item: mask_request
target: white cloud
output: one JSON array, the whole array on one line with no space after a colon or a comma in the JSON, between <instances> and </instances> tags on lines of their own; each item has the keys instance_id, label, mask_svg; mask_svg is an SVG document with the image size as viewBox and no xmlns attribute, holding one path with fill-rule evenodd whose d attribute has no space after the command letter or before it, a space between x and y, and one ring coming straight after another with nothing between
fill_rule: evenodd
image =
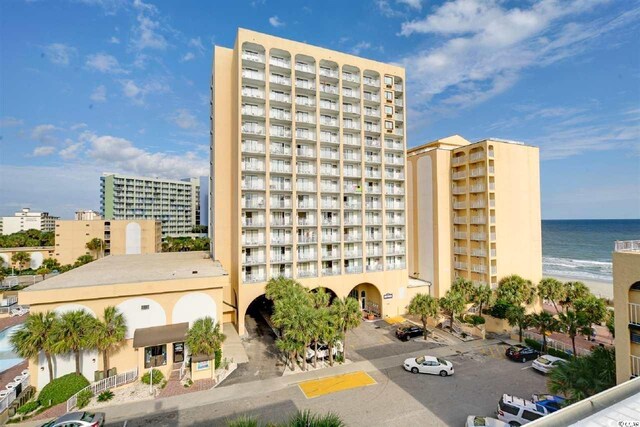
<instances>
[{"instance_id":1,"label":"white cloud","mask_svg":"<svg viewBox=\"0 0 640 427\"><path fill-rule=\"evenodd\" d=\"M37 126L33 128L31 134L31 138L40 142L44 144L50 144L56 140L51 134L53 132L59 130L57 127L51 124L43 124Z\"/></svg>"},{"instance_id":2,"label":"white cloud","mask_svg":"<svg viewBox=\"0 0 640 427\"><path fill-rule=\"evenodd\" d=\"M133 7L138 10L137 20L137 24L133 29L134 37L132 41L133 46L138 50L150 49L163 50L168 46L167 39L160 33L165 30L158 19L153 19L158 13L157 7L139 0L134 0Z\"/></svg>"},{"instance_id":3,"label":"white cloud","mask_svg":"<svg viewBox=\"0 0 640 427\"><path fill-rule=\"evenodd\" d=\"M0 120L0 128L5 127L13 127L22 125L24 123L23 120L8 116L1 119Z\"/></svg>"},{"instance_id":4,"label":"white cloud","mask_svg":"<svg viewBox=\"0 0 640 427\"><path fill-rule=\"evenodd\" d=\"M68 139L66 141L66 147L59 151L58 155L59 154L63 159L68 160L76 158L84 146L84 141L81 135L81 141L77 142L73 142L72 140Z\"/></svg>"},{"instance_id":5,"label":"white cloud","mask_svg":"<svg viewBox=\"0 0 640 427\"><path fill-rule=\"evenodd\" d=\"M87 68L105 73L110 73L117 74L126 72L120 66L119 61L114 56L104 53L99 53L88 55L85 64Z\"/></svg>"},{"instance_id":6,"label":"white cloud","mask_svg":"<svg viewBox=\"0 0 640 427\"><path fill-rule=\"evenodd\" d=\"M178 109L174 115L170 117L171 121L181 128L186 130L198 128L199 124L197 119L192 113L185 109Z\"/></svg>"},{"instance_id":7,"label":"white cloud","mask_svg":"<svg viewBox=\"0 0 640 427\"><path fill-rule=\"evenodd\" d=\"M108 42L112 44L118 44L120 43L120 39L118 37L112 36L109 40Z\"/></svg>"},{"instance_id":8,"label":"white cloud","mask_svg":"<svg viewBox=\"0 0 640 427\"><path fill-rule=\"evenodd\" d=\"M413 9L420 10L422 9L422 0L396 0L398 4L403 4Z\"/></svg>"},{"instance_id":9,"label":"white cloud","mask_svg":"<svg viewBox=\"0 0 640 427\"><path fill-rule=\"evenodd\" d=\"M390 3L390 0L375 0L375 3L380 13L384 16L391 18L400 17L406 15L400 11L393 8Z\"/></svg>"},{"instance_id":10,"label":"white cloud","mask_svg":"<svg viewBox=\"0 0 640 427\"><path fill-rule=\"evenodd\" d=\"M188 45L196 49L201 53L204 53L205 49L202 42L200 37L196 37L198 38L194 38L190 39Z\"/></svg>"},{"instance_id":11,"label":"white cloud","mask_svg":"<svg viewBox=\"0 0 640 427\"><path fill-rule=\"evenodd\" d=\"M75 48L61 43L54 43L44 47L44 51L43 55L47 57L52 63L59 65L68 65L71 59L75 56L77 52Z\"/></svg>"},{"instance_id":12,"label":"white cloud","mask_svg":"<svg viewBox=\"0 0 640 427\"><path fill-rule=\"evenodd\" d=\"M32 156L36 157L47 156L53 154L55 151L55 147L51 146L38 146L40 147L36 147L33 151Z\"/></svg>"},{"instance_id":13,"label":"white cloud","mask_svg":"<svg viewBox=\"0 0 640 427\"><path fill-rule=\"evenodd\" d=\"M72 125L70 128L70 130L75 131L81 129L86 128L89 126L85 123L79 123Z\"/></svg>"},{"instance_id":14,"label":"white cloud","mask_svg":"<svg viewBox=\"0 0 640 427\"><path fill-rule=\"evenodd\" d=\"M124 95L137 104L144 104L145 97L149 94L160 94L170 92L169 86L161 80L156 80L152 79L143 84L138 84L132 80L125 80L121 81L123 91Z\"/></svg>"},{"instance_id":15,"label":"white cloud","mask_svg":"<svg viewBox=\"0 0 640 427\"><path fill-rule=\"evenodd\" d=\"M94 101L95 102L105 102L106 100L106 87L103 85L99 85L99 86L95 88L90 97L90 99Z\"/></svg>"},{"instance_id":16,"label":"white cloud","mask_svg":"<svg viewBox=\"0 0 640 427\"><path fill-rule=\"evenodd\" d=\"M194 59L195 57L195 56L192 52L188 52L181 58L181 62L186 62Z\"/></svg>"},{"instance_id":17,"label":"white cloud","mask_svg":"<svg viewBox=\"0 0 640 427\"><path fill-rule=\"evenodd\" d=\"M351 49L351 51L354 55L358 55L364 50L370 49L372 45L368 42L362 41L358 43Z\"/></svg>"},{"instance_id":18,"label":"white cloud","mask_svg":"<svg viewBox=\"0 0 640 427\"><path fill-rule=\"evenodd\" d=\"M269 21L270 25L277 28L285 25L286 24L277 17L279 16L273 16L269 18Z\"/></svg>"}]
</instances>

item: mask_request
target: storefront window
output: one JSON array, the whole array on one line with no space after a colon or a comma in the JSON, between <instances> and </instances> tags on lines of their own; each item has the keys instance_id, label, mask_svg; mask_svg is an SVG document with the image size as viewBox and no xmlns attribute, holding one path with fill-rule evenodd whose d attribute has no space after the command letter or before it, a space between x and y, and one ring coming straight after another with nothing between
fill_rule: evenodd
<instances>
[{"instance_id":1,"label":"storefront window","mask_svg":"<svg viewBox=\"0 0 640 427\"><path fill-rule=\"evenodd\" d=\"M167 364L166 351L166 345L159 345L157 346L145 347L145 368L157 367L158 366L163 366Z\"/></svg>"}]
</instances>

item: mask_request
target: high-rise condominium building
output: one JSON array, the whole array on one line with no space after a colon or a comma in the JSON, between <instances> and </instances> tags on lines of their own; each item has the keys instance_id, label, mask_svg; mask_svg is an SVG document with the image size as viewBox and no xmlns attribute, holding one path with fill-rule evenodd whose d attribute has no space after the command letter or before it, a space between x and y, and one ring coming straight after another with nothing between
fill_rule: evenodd
<instances>
[{"instance_id":1,"label":"high-rise condominium building","mask_svg":"<svg viewBox=\"0 0 640 427\"><path fill-rule=\"evenodd\" d=\"M613 266L614 305L615 317L616 376L618 384L636 377L640 377L640 241L617 241L612 258Z\"/></svg>"},{"instance_id":2,"label":"high-rise condominium building","mask_svg":"<svg viewBox=\"0 0 640 427\"><path fill-rule=\"evenodd\" d=\"M212 82L212 167L214 200L212 205L215 257L228 267L237 301L239 330L244 332L244 315L249 304L264 293L265 283L272 277L284 276L296 279L310 288L325 287L341 297L351 295L357 298L365 309L382 316L400 314L408 301L406 261L405 162L405 72L403 68L263 34L239 29L234 49L215 47Z\"/></svg>"},{"instance_id":3,"label":"high-rise condominium building","mask_svg":"<svg viewBox=\"0 0 640 427\"><path fill-rule=\"evenodd\" d=\"M49 232L54 230L55 222L59 217L50 216L48 212L33 212L28 208L24 208L19 212L14 213L14 216L6 216L1 218L2 226L1 230L3 234L7 235L26 230L33 229L45 232Z\"/></svg>"},{"instance_id":4,"label":"high-rise condominium building","mask_svg":"<svg viewBox=\"0 0 640 427\"><path fill-rule=\"evenodd\" d=\"M541 225L539 169L539 149L512 141L489 139L472 143L456 135L428 143L408 150L408 165L409 275L431 283L434 297L442 297L456 277L468 278L477 283L485 283L495 287L502 277L512 274L517 274L536 283L541 279Z\"/></svg>"},{"instance_id":5,"label":"high-rise condominium building","mask_svg":"<svg viewBox=\"0 0 640 427\"><path fill-rule=\"evenodd\" d=\"M104 219L109 220L118 219L150 219L162 221L162 236L181 236L191 234L193 227L199 223L199 178L194 178L183 180L172 180L131 176L109 173L105 173L101 178L101 211Z\"/></svg>"}]
</instances>

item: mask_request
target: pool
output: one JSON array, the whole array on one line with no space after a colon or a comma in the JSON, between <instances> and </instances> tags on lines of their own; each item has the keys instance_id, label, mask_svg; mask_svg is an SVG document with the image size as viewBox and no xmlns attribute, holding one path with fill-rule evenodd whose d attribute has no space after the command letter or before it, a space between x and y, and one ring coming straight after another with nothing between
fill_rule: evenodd
<instances>
[{"instance_id":1,"label":"pool","mask_svg":"<svg viewBox=\"0 0 640 427\"><path fill-rule=\"evenodd\" d=\"M14 366L19 364L25 360L19 357L16 353L13 352L10 341L10 336L16 331L22 327L21 323L20 325L15 325L1 331L0 332L0 373Z\"/></svg>"}]
</instances>

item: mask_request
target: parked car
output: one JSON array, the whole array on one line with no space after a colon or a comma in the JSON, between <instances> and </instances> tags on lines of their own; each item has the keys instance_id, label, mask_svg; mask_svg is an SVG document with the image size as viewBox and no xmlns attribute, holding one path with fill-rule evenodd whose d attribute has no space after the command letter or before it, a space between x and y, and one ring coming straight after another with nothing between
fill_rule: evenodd
<instances>
[{"instance_id":1,"label":"parked car","mask_svg":"<svg viewBox=\"0 0 640 427\"><path fill-rule=\"evenodd\" d=\"M323 343L319 343L317 349L318 355L318 359L324 359L329 357L329 348L327 344ZM312 361L314 357L314 353L315 347L313 343L306 349L305 355L306 361ZM331 353L333 354L334 358L338 352L342 352L342 342L340 341L333 347Z\"/></svg>"},{"instance_id":2,"label":"parked car","mask_svg":"<svg viewBox=\"0 0 640 427\"><path fill-rule=\"evenodd\" d=\"M407 341L414 337L423 336L423 329L415 325L403 325L398 327L396 331L396 337L403 341Z\"/></svg>"},{"instance_id":3,"label":"parked car","mask_svg":"<svg viewBox=\"0 0 640 427\"><path fill-rule=\"evenodd\" d=\"M520 426L540 418L550 413L550 411L544 407L535 403L532 401L504 394L499 401L497 411L498 419L512 426Z\"/></svg>"},{"instance_id":4,"label":"parked car","mask_svg":"<svg viewBox=\"0 0 640 427\"><path fill-rule=\"evenodd\" d=\"M514 345L516 346L511 346L506 350L505 354L509 359L523 363L537 358L541 355L539 351L527 346L521 345Z\"/></svg>"},{"instance_id":5,"label":"parked car","mask_svg":"<svg viewBox=\"0 0 640 427\"><path fill-rule=\"evenodd\" d=\"M554 412L562 408L566 399L560 396L541 393L543 394L532 394L532 401L538 405L545 407L549 412Z\"/></svg>"},{"instance_id":6,"label":"parked car","mask_svg":"<svg viewBox=\"0 0 640 427\"><path fill-rule=\"evenodd\" d=\"M430 356L421 356L416 358L409 358L404 361L404 369L415 374L420 373L439 375L445 377L454 374L454 369L452 363L443 359Z\"/></svg>"},{"instance_id":7,"label":"parked car","mask_svg":"<svg viewBox=\"0 0 640 427\"><path fill-rule=\"evenodd\" d=\"M476 416L471 415L467 417L466 427L508 427L508 424L495 418L490 417L486 417Z\"/></svg>"},{"instance_id":8,"label":"parked car","mask_svg":"<svg viewBox=\"0 0 640 427\"><path fill-rule=\"evenodd\" d=\"M105 414L101 412L97 412L93 413L89 412L70 412L56 419L43 424L41 427L101 427L105 424Z\"/></svg>"},{"instance_id":9,"label":"parked car","mask_svg":"<svg viewBox=\"0 0 640 427\"><path fill-rule=\"evenodd\" d=\"M543 373L548 373L554 369L561 364L566 363L566 360L559 357L548 355L542 355L535 360L532 364L533 369L535 369Z\"/></svg>"}]
</instances>

